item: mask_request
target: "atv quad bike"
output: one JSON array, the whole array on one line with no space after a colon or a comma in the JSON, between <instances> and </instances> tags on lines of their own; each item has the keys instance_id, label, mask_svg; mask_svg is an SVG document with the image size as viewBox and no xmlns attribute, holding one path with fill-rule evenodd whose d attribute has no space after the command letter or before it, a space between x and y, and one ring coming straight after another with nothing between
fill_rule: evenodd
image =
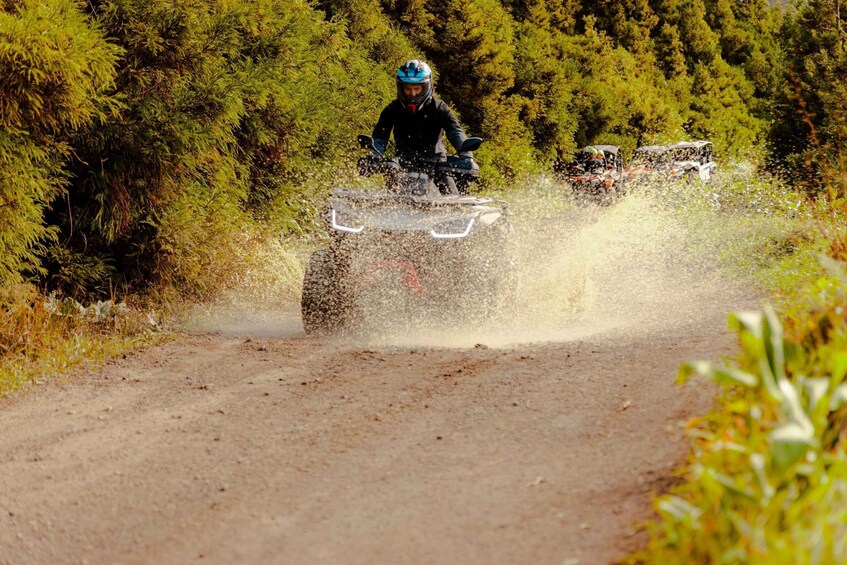
<instances>
[{"instance_id":1,"label":"atv quad bike","mask_svg":"<svg viewBox=\"0 0 847 565\"><path fill-rule=\"evenodd\" d=\"M359 160L359 172L364 175L379 173L386 175L386 185L378 190L332 189L326 215L331 241L329 247L312 253L306 270L302 293L301 310L304 329L309 334L326 334L366 326L393 326L413 331L426 322L441 325L491 321L511 292L511 254L509 250L513 232L504 202L454 193L437 181L440 175L451 175L462 192L478 177L478 165L471 159L448 155L447 160L384 158L376 154L374 142L369 136L359 136L359 144L372 152ZM469 138L461 148L462 152L476 150L483 141L478 138Z\"/></svg>"}]
</instances>

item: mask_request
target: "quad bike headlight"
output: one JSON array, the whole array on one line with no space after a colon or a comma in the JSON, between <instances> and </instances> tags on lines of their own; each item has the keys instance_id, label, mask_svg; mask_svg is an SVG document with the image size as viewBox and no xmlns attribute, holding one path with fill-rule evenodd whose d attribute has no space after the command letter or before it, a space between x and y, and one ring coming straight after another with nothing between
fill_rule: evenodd
<instances>
[{"instance_id":1,"label":"quad bike headlight","mask_svg":"<svg viewBox=\"0 0 847 565\"><path fill-rule=\"evenodd\" d=\"M339 214L333 207L331 214L331 227L336 230L349 233L361 233L364 229L364 225L358 223L355 219L344 214Z\"/></svg>"},{"instance_id":2,"label":"quad bike headlight","mask_svg":"<svg viewBox=\"0 0 847 565\"><path fill-rule=\"evenodd\" d=\"M458 218L442 222L433 227L430 233L434 238L462 238L467 236L470 232L475 222L475 218Z\"/></svg>"}]
</instances>

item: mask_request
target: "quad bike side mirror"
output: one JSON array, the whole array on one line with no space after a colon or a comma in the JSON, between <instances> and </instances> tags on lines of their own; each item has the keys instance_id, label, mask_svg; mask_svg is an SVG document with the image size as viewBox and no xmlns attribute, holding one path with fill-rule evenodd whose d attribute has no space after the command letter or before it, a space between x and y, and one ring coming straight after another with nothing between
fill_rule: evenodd
<instances>
[{"instance_id":1,"label":"quad bike side mirror","mask_svg":"<svg viewBox=\"0 0 847 565\"><path fill-rule=\"evenodd\" d=\"M374 141L372 137L368 135L358 135L357 140L360 146L365 149L369 149L376 152L376 146Z\"/></svg>"},{"instance_id":2,"label":"quad bike side mirror","mask_svg":"<svg viewBox=\"0 0 847 565\"><path fill-rule=\"evenodd\" d=\"M463 152L476 151L480 147L483 142L483 139L478 137L468 137L463 143L459 151Z\"/></svg>"}]
</instances>

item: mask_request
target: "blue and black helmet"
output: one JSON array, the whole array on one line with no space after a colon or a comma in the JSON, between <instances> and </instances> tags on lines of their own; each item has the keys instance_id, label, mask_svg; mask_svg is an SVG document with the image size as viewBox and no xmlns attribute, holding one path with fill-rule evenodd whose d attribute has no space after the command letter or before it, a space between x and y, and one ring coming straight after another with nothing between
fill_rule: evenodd
<instances>
[{"instance_id":1,"label":"blue and black helmet","mask_svg":"<svg viewBox=\"0 0 847 565\"><path fill-rule=\"evenodd\" d=\"M410 60L401 65L396 74L397 96L408 112L415 113L432 97L433 91L433 85L432 72L429 66L424 62L417 60ZM422 88L419 94L412 96L407 95L404 88L405 85L420 85Z\"/></svg>"}]
</instances>

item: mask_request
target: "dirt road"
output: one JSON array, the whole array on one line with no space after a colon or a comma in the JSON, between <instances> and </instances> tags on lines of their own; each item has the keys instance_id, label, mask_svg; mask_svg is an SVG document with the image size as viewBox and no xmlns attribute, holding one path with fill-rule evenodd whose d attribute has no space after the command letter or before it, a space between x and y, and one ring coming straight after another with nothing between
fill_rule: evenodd
<instances>
[{"instance_id":1,"label":"dirt road","mask_svg":"<svg viewBox=\"0 0 847 565\"><path fill-rule=\"evenodd\" d=\"M725 329L725 313L739 304L717 283L694 293L652 291L634 296L595 281L598 294L630 306L614 315L582 316L546 339L516 327L513 334L453 340L453 348L429 344L422 336L352 341L307 338L300 330L295 315L281 315L282 324L222 324L67 379L0 402L0 563L558 563L609 563L645 541L636 524L650 515L651 494L666 487L686 450L680 426L689 416L706 410L712 393L698 381L679 389L672 384L680 361L729 353L734 342ZM701 277L686 284L695 289Z\"/></svg>"}]
</instances>

